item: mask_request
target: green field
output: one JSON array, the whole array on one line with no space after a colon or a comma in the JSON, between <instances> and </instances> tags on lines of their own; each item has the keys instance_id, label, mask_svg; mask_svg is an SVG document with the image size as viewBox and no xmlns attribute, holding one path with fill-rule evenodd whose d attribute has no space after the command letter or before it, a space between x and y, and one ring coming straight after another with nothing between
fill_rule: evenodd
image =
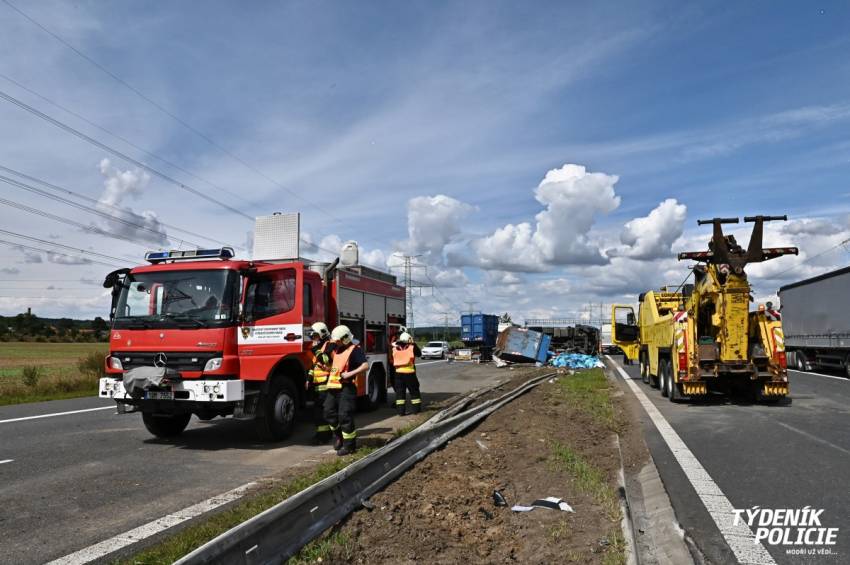
<instances>
[{"instance_id":1,"label":"green field","mask_svg":"<svg viewBox=\"0 0 850 565\"><path fill-rule=\"evenodd\" d=\"M2 342L0 346L0 405L84 396L96 394L97 386L102 358L108 351L108 343L54 343Z\"/></svg>"}]
</instances>

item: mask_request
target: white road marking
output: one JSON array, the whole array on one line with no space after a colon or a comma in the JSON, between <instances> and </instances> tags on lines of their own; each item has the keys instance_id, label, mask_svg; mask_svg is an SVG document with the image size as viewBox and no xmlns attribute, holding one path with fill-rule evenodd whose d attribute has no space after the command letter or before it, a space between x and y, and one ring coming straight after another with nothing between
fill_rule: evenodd
<instances>
[{"instance_id":1,"label":"white road marking","mask_svg":"<svg viewBox=\"0 0 850 565\"><path fill-rule=\"evenodd\" d=\"M113 405L108 406L86 409L39 415L24 417L2 420L0 420L0 424L46 418L82 413L105 410L114 410L117 408Z\"/></svg>"},{"instance_id":2,"label":"white road marking","mask_svg":"<svg viewBox=\"0 0 850 565\"><path fill-rule=\"evenodd\" d=\"M7 459L5 460L0 460L0 464L4 464L13 462L15 460L11 459Z\"/></svg>"},{"instance_id":3,"label":"white road marking","mask_svg":"<svg viewBox=\"0 0 850 565\"><path fill-rule=\"evenodd\" d=\"M444 363L447 361L443 360L435 360L437 361L433 361L416 363L416 366L421 366L428 365L436 363Z\"/></svg>"},{"instance_id":4,"label":"white road marking","mask_svg":"<svg viewBox=\"0 0 850 565\"><path fill-rule=\"evenodd\" d=\"M850 451L844 448L807 432L785 423L778 421L772 422L789 430L797 433L813 441L820 443L849 455L850 455Z\"/></svg>"},{"instance_id":5,"label":"white road marking","mask_svg":"<svg viewBox=\"0 0 850 565\"><path fill-rule=\"evenodd\" d=\"M248 489L257 484L252 482L194 505L172 514L165 516L119 535L48 563L47 565L83 565L170 528L242 497Z\"/></svg>"},{"instance_id":6,"label":"white road marking","mask_svg":"<svg viewBox=\"0 0 850 565\"><path fill-rule=\"evenodd\" d=\"M756 542L754 535L744 520L740 520L736 526L734 520L734 508L719 487L657 408L630 376L607 354L607 359L612 363L639 401L653 422L721 533L740 564L767 565L775 565L775 561L760 542Z\"/></svg>"},{"instance_id":7,"label":"white road marking","mask_svg":"<svg viewBox=\"0 0 850 565\"><path fill-rule=\"evenodd\" d=\"M796 373L803 375L813 375L832 379L839 380L845 382L850 382L850 379L844 377L840 377L832 375L828 375L820 373L806 371L792 370L788 371Z\"/></svg>"}]
</instances>

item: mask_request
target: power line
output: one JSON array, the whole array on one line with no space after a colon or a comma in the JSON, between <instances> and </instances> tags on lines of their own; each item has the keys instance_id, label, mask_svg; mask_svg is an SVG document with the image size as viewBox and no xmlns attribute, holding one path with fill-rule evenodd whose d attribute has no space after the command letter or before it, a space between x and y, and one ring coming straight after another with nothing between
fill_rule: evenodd
<instances>
[{"instance_id":1,"label":"power line","mask_svg":"<svg viewBox=\"0 0 850 565\"><path fill-rule=\"evenodd\" d=\"M41 196L76 208L101 217L154 234L160 237L166 236L179 242L199 247L200 245L189 240L165 234L148 226L131 221L121 217L50 193L17 180L0 175L0 181ZM0 170L8 172L44 186L54 191L64 193L120 213L131 214L131 211L115 206L101 203L96 199L77 193L68 189L48 182L7 167L0 165ZM162 226L174 231L187 234L225 245L230 244L168 224L160 222Z\"/></svg>"},{"instance_id":2,"label":"power line","mask_svg":"<svg viewBox=\"0 0 850 565\"><path fill-rule=\"evenodd\" d=\"M822 256L839 248L850 243L850 238L849 238L842 241L830 248L822 252L807 258L794 264L793 266L773 276L772 278L779 278L783 275L791 271L796 269L802 265L807 263L810 261Z\"/></svg>"},{"instance_id":3,"label":"power line","mask_svg":"<svg viewBox=\"0 0 850 565\"><path fill-rule=\"evenodd\" d=\"M86 255L91 255L109 260L113 260L121 262L127 261L127 258L116 257L89 250L87 250L49 241L34 237L2 229L0 229L0 233L27 240L68 250ZM50 254L52 251L48 251Z\"/></svg>"},{"instance_id":4,"label":"power line","mask_svg":"<svg viewBox=\"0 0 850 565\"><path fill-rule=\"evenodd\" d=\"M181 182L151 166L89 136L65 123L50 116L14 97L0 89L0 98L5 100L60 129L77 137L111 154L187 191L207 201L215 204L235 214L252 221L253 217L191 186Z\"/></svg>"},{"instance_id":5,"label":"power line","mask_svg":"<svg viewBox=\"0 0 850 565\"><path fill-rule=\"evenodd\" d=\"M98 124L86 117L48 98L5 74L0 73L2 78L57 108L75 117L93 127L117 139L143 153L158 160L163 163L207 184L215 189L248 203L242 196L190 171L183 167L161 156L143 148L126 138Z\"/></svg>"},{"instance_id":6,"label":"power line","mask_svg":"<svg viewBox=\"0 0 850 565\"><path fill-rule=\"evenodd\" d=\"M4 244L16 248L24 249L39 252L51 253L55 255L78 259L82 258L87 263L94 263L114 268L125 266L83 257L79 255L75 255L49 250L12 241L0 239L0 244Z\"/></svg>"},{"instance_id":7,"label":"power line","mask_svg":"<svg viewBox=\"0 0 850 565\"><path fill-rule=\"evenodd\" d=\"M276 186L323 213L335 221L341 221L337 217L285 186L232 152L220 145L208 136L177 116L98 62L18 8L8 0L2 1L23 17L51 36L85 60L131 91L150 104L217 149Z\"/></svg>"},{"instance_id":8,"label":"power line","mask_svg":"<svg viewBox=\"0 0 850 565\"><path fill-rule=\"evenodd\" d=\"M131 238L90 225L86 225L54 214L5 199L0 198L0 203L33 214L48 218L69 225L74 226L91 233L129 242L140 247L146 247Z\"/></svg>"}]
</instances>

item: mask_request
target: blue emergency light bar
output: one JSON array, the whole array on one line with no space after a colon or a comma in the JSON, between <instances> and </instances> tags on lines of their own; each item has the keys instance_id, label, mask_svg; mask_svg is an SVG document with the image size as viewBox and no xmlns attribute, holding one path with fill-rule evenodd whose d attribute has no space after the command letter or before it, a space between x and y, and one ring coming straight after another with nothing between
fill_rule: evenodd
<instances>
[{"instance_id":1,"label":"blue emergency light bar","mask_svg":"<svg viewBox=\"0 0 850 565\"><path fill-rule=\"evenodd\" d=\"M153 264L166 261L187 260L210 259L223 259L221 260L231 259L235 257L234 249L230 247L224 247L217 249L178 250L151 252L147 252L144 259Z\"/></svg>"}]
</instances>

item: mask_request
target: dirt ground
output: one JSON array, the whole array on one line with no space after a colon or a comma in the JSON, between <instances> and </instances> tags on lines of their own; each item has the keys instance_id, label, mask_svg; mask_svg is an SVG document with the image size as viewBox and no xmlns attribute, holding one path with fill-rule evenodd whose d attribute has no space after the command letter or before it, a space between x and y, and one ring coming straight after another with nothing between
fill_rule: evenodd
<instances>
[{"instance_id":1,"label":"dirt ground","mask_svg":"<svg viewBox=\"0 0 850 565\"><path fill-rule=\"evenodd\" d=\"M491 415L474 429L428 457L371 499L374 510L361 509L328 535L336 540L321 561L325 563L456 563L466 561L477 563L623 563L624 540L621 532L617 474L621 464L614 431L629 428L628 415L616 397L620 390L613 384L602 393L613 407L614 423L604 421L588 407L569 399L562 380L577 377L561 374L555 382L546 382ZM494 504L493 491L501 491L510 506L549 496L561 497L573 507L574 513L545 509L524 513L512 512L510 508ZM642 458L640 437L626 432L624 437L627 464L637 465ZM514 370L512 382L501 387L502 393L527 380L537 370ZM579 464L564 465L564 456L577 458Z\"/></svg>"}]
</instances>

